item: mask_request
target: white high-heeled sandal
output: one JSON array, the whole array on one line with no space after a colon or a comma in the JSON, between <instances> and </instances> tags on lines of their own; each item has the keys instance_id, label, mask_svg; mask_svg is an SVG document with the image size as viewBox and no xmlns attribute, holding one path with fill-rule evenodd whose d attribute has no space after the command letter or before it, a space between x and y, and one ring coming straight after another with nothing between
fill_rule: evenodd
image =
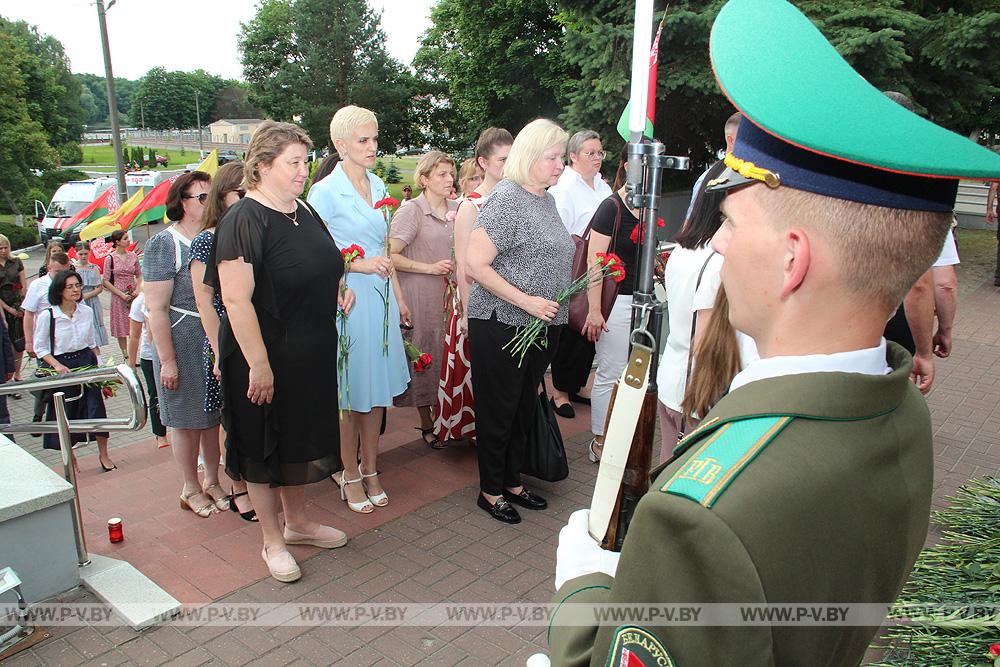
<instances>
[{"instance_id":1,"label":"white high-heeled sandal","mask_svg":"<svg viewBox=\"0 0 1000 667\"><path fill-rule=\"evenodd\" d=\"M349 509L357 513L367 514L373 512L375 507L370 499L366 495L366 500L356 503L348 500L346 496L346 484L362 483L362 477L352 480L348 479L342 470L340 481L338 481L334 474L330 476L340 489L341 500L345 501L348 505Z\"/></svg>"},{"instance_id":2,"label":"white high-heeled sandal","mask_svg":"<svg viewBox=\"0 0 1000 667\"><path fill-rule=\"evenodd\" d=\"M377 507L384 507L388 505L389 500L386 492L384 490L374 496L370 495L368 497L372 504ZM365 479L377 476L379 474L377 471L367 474L365 474L361 468L359 462L359 472L361 475L362 479ZM365 488L366 495L368 493L366 486Z\"/></svg>"}]
</instances>

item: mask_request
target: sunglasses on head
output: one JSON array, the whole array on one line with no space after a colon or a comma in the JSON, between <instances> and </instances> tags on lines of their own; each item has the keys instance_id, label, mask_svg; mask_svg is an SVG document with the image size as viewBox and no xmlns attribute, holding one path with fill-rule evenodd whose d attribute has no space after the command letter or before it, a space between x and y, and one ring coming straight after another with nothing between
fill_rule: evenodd
<instances>
[{"instance_id":1,"label":"sunglasses on head","mask_svg":"<svg viewBox=\"0 0 1000 667\"><path fill-rule=\"evenodd\" d=\"M183 195L182 199L197 199L200 203L204 204L209 196L207 192L203 192L197 195Z\"/></svg>"},{"instance_id":2,"label":"sunglasses on head","mask_svg":"<svg viewBox=\"0 0 1000 667\"><path fill-rule=\"evenodd\" d=\"M228 191L231 192L236 193L239 199L240 199L244 198L246 194L246 190L243 188L238 188Z\"/></svg>"}]
</instances>

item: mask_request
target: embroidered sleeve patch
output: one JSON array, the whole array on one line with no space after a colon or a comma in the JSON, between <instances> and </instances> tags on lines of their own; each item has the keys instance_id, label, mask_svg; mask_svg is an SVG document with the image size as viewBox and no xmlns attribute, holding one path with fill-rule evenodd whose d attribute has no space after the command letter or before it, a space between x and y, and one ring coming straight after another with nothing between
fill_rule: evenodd
<instances>
[{"instance_id":1,"label":"embroidered sleeve patch","mask_svg":"<svg viewBox=\"0 0 1000 667\"><path fill-rule=\"evenodd\" d=\"M747 465L755 458L793 418L786 416L770 416L745 419L728 423L717 430L694 450L690 457L661 488L662 492L683 496L695 501L707 508L711 507L714 502Z\"/></svg>"},{"instance_id":2,"label":"embroidered sleeve patch","mask_svg":"<svg viewBox=\"0 0 1000 667\"><path fill-rule=\"evenodd\" d=\"M654 634L644 629L632 626L624 626L617 629L612 645L607 667L676 667L676 663L668 651Z\"/></svg>"}]
</instances>

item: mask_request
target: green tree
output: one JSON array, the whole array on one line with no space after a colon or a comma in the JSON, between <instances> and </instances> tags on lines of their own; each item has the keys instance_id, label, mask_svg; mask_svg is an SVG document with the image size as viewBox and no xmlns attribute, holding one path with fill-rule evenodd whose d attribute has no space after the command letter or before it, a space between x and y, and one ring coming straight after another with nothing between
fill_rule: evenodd
<instances>
[{"instance_id":1,"label":"green tree","mask_svg":"<svg viewBox=\"0 0 1000 667\"><path fill-rule=\"evenodd\" d=\"M146 127L154 129L184 129L196 127L197 121L197 107L200 107L202 124L207 125L211 120L209 116L219 90L224 87L224 81L219 77L198 69L194 72L168 71L161 66L150 70L139 81L132 94L131 106L137 108L141 102ZM133 124L139 119L133 118ZM196 93L198 98L196 106Z\"/></svg>"},{"instance_id":2,"label":"green tree","mask_svg":"<svg viewBox=\"0 0 1000 667\"><path fill-rule=\"evenodd\" d=\"M53 146L79 141L83 130L84 116L80 101L80 85L71 75L68 61L61 43L53 37L40 35L35 27L22 21L12 22L0 18L0 29L24 43L28 55L20 64L21 72L27 91L27 102L32 116L40 121Z\"/></svg>"},{"instance_id":3,"label":"green tree","mask_svg":"<svg viewBox=\"0 0 1000 667\"><path fill-rule=\"evenodd\" d=\"M317 145L329 144L328 127L331 116L341 106L353 104L372 109L379 117L380 147L386 151L408 142L418 133L412 103L417 94L416 81L403 66L388 55L379 18L364 0L342 0L334 4L324 0L263 0L253 19L242 25L238 40L250 101L272 117L286 121L301 116L301 123Z\"/></svg>"},{"instance_id":4,"label":"green tree","mask_svg":"<svg viewBox=\"0 0 1000 667\"><path fill-rule=\"evenodd\" d=\"M466 146L472 143L480 131L490 125L505 127L515 133L529 121L539 116L556 117L561 111L558 95L563 86L573 77L567 65L562 42L563 28L556 19L556 4L548 0L439 0L431 15L432 26L424 35L413 64L437 98L433 113L444 112L453 126L450 134L459 135Z\"/></svg>"},{"instance_id":5,"label":"green tree","mask_svg":"<svg viewBox=\"0 0 1000 667\"><path fill-rule=\"evenodd\" d=\"M224 87L217 92L214 105L208 117L212 122L224 118L258 118L262 116L262 112L249 101L247 88L238 81L226 81Z\"/></svg>"},{"instance_id":6,"label":"green tree","mask_svg":"<svg viewBox=\"0 0 1000 667\"><path fill-rule=\"evenodd\" d=\"M858 72L878 88L899 90L911 96L920 112L962 135L981 128L986 133L1000 131L1000 73L990 48L1000 32L1000 13L995 2L976 0L937 3L933 0L876 0L867 4L849 0L806 0L796 3ZM733 109L717 87L708 56L708 41L712 22L724 2L720 0L678 0L670 3L660 44L655 133L671 152L690 155L695 163L687 178L692 179L722 145L722 125ZM570 128L591 127L601 133L609 150L622 146L614 129L629 93L632 23L631 8L614 0L557 0L562 10L557 18L565 28L563 55L580 74L561 90L565 110L561 119Z\"/></svg>"},{"instance_id":7,"label":"green tree","mask_svg":"<svg viewBox=\"0 0 1000 667\"><path fill-rule=\"evenodd\" d=\"M48 170L55 166L57 156L54 150L48 143L48 137L40 121L32 116L27 98L29 89L22 75L22 68L33 59L24 42L5 30L0 30L0 90L4 91L0 98L0 206L9 211L24 213L31 210L31 200L44 197L31 173L32 169Z\"/></svg>"}]
</instances>

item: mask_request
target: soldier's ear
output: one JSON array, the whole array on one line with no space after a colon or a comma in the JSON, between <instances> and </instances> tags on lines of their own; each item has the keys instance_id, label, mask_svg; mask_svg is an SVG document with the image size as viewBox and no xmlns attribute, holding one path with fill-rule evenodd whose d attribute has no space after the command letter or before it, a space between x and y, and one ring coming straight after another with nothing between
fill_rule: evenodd
<instances>
[{"instance_id":1,"label":"soldier's ear","mask_svg":"<svg viewBox=\"0 0 1000 667\"><path fill-rule=\"evenodd\" d=\"M784 246L783 267L783 278L780 298L785 299L797 291L805 281L812 263L812 249L808 235L803 228L791 227L785 233L783 239Z\"/></svg>"}]
</instances>

